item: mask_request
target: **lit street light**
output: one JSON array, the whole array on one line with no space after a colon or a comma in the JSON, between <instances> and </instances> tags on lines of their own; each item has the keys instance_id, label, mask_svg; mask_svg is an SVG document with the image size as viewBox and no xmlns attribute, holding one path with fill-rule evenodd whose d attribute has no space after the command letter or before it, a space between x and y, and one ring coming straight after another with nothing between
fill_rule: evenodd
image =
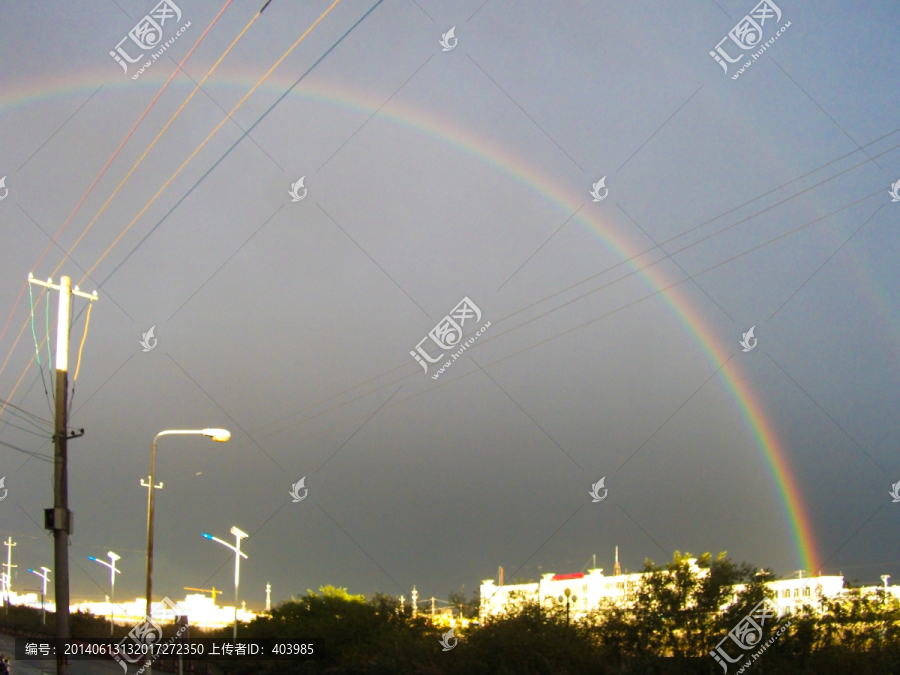
<instances>
[{"instance_id":1,"label":"lit street light","mask_svg":"<svg viewBox=\"0 0 900 675\"><path fill-rule=\"evenodd\" d=\"M113 636L114 618L114 595L115 573L121 573L121 571L115 568L115 562L121 558L116 553L109 551L107 555L111 559L111 563L100 560L93 556L88 556L89 560L96 562L109 568L110 570L111 585L110 606L110 635Z\"/></svg>"},{"instance_id":2,"label":"lit street light","mask_svg":"<svg viewBox=\"0 0 900 675\"><path fill-rule=\"evenodd\" d=\"M214 537L206 533L202 533L203 537L210 540L215 541L225 546L235 552L235 615L234 622L233 639L236 640L237 636L237 614L240 564L240 557L247 558L247 555L241 552L240 548L241 540L249 535L236 527L232 527L230 531L236 538L236 545L234 546L216 537Z\"/></svg>"},{"instance_id":3,"label":"lit street light","mask_svg":"<svg viewBox=\"0 0 900 675\"><path fill-rule=\"evenodd\" d=\"M160 436L169 435L204 435L211 438L217 442L227 442L231 436L229 430L209 428L201 430L165 430L159 433L154 437L151 448L150 479L147 485L148 489L147 549L146 582L146 617L149 621L151 613L152 587L153 538L154 494L155 490L154 483L157 440ZM146 663L146 671L148 675L152 671L149 659Z\"/></svg>"},{"instance_id":4,"label":"lit street light","mask_svg":"<svg viewBox=\"0 0 900 675\"><path fill-rule=\"evenodd\" d=\"M50 569L45 567L41 567L43 574L36 571L28 567L29 572L33 573L42 578L41 604L42 608L42 625L45 625L45 603L44 598L45 598Z\"/></svg>"}]
</instances>

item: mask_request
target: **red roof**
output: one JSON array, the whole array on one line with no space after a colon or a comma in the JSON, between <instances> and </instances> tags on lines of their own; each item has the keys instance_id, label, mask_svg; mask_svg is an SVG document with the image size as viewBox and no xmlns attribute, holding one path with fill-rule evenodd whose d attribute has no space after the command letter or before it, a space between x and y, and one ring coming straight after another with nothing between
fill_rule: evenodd
<instances>
[{"instance_id":1,"label":"red roof","mask_svg":"<svg viewBox=\"0 0 900 675\"><path fill-rule=\"evenodd\" d=\"M558 574L553 576L551 580L562 580L577 579L584 578L585 575L582 573L572 573L570 574Z\"/></svg>"}]
</instances>

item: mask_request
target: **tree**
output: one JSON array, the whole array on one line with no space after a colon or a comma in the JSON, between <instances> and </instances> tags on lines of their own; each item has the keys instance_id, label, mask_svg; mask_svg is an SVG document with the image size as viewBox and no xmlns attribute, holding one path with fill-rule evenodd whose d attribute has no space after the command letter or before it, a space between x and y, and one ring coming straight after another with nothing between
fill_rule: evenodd
<instances>
[{"instance_id":1,"label":"tree","mask_svg":"<svg viewBox=\"0 0 900 675\"><path fill-rule=\"evenodd\" d=\"M459 592L451 591L448 596L448 600L451 606L455 607L459 613L460 617L470 618L477 617L480 609L480 595L478 591L473 592L472 597L466 600L465 591L465 585L462 585Z\"/></svg>"},{"instance_id":2,"label":"tree","mask_svg":"<svg viewBox=\"0 0 900 675\"><path fill-rule=\"evenodd\" d=\"M734 625L745 612L763 597L763 582L772 578L769 573L760 573L750 565L733 563L723 551L714 560L709 552L692 561L692 554L675 551L672 560L662 568L646 559L643 569L645 575L636 591L634 601L629 606L607 601L592 618L593 629L608 655L618 661L628 657L662 656L695 657L707 654L713 637L725 627ZM737 602L723 612L722 607L732 601L734 585L745 584L737 594Z\"/></svg>"}]
</instances>

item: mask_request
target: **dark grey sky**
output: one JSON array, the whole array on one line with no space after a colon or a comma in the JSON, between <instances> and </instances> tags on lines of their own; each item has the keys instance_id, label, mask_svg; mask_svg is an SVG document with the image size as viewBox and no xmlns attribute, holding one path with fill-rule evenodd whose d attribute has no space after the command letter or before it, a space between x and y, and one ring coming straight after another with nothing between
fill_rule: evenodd
<instances>
[{"instance_id":1,"label":"dark grey sky","mask_svg":"<svg viewBox=\"0 0 900 675\"><path fill-rule=\"evenodd\" d=\"M899 479L897 210L888 191L900 178L896 9L886 3L781 3L761 28L766 41L784 32L735 80L752 49L725 73L708 52L741 53L727 33L756 7L742 0L628 3L411 2L341 0L239 107L241 101L331 3L273 0L199 89L76 246L76 242L139 158L263 4L231 2L122 148L41 263L37 260L162 87L225 4L180 0L181 19L162 26L166 41L187 21L192 25L136 80L108 55L155 2L0 3L0 172L10 193L0 203L0 327L0 398L50 419L30 336L28 298L15 304L27 276L68 275L99 294L85 344L70 424L87 434L70 445L73 598L102 598L109 577L87 555L122 554L118 598L143 594L147 467L151 440L163 428L226 427L234 437L224 446L191 436L163 438L158 446L155 591L180 596L182 586L231 588L229 551L200 537L202 530L226 539L232 525L249 532L241 587L250 607L261 608L266 581L278 600L330 582L364 593L436 595L495 575L498 564L517 577L580 570L592 556L611 573L614 546L627 569L683 551L720 551L788 575L806 563L778 479L752 427L755 418L779 449L808 520L812 557L825 571L876 583L879 574L900 575L896 506L887 493ZM2 446L0 465L10 495L0 503L0 535L17 539L15 589L27 584L25 567L52 566L52 545L38 524L52 498L51 465ZM438 380L426 375L408 353L466 295L492 325ZM46 442L7 410L0 415L0 441L51 454ZM75 300L74 351L84 331L83 301ZM604 475L609 497L593 504L587 492ZM288 490L305 475L308 498L293 504ZM754 324L758 347L745 354L737 342ZM608 197L595 203L588 191L605 175ZM303 175L307 197L294 203L287 191ZM152 325L159 344L145 353L138 342ZM456 47L445 52L438 41L455 25ZM219 131L173 176L224 119ZM42 298L35 326L44 331Z\"/></svg>"}]
</instances>

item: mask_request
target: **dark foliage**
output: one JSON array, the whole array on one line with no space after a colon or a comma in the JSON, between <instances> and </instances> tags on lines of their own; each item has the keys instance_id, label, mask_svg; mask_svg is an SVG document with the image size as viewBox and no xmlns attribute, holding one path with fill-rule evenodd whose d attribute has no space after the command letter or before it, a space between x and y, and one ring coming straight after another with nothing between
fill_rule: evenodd
<instances>
[{"instance_id":1,"label":"dark foliage","mask_svg":"<svg viewBox=\"0 0 900 675\"><path fill-rule=\"evenodd\" d=\"M630 591L633 602L628 608L610 604L567 626L564 609L542 607L532 601L508 605L505 614L454 632L458 642L452 650L443 651L440 640L446 629L430 625L427 614L413 618L409 606L402 611L396 599L379 594L368 600L331 586L294 598L239 629L241 638L275 638L291 644L316 639L316 659L218 662L225 675L323 675L408 673L414 675L561 675L587 673L602 675L721 675L724 670L708 654L767 594L765 583L774 577L770 572L730 561L724 554L700 556L692 567L689 554L675 553L671 561L660 567L647 560L642 582ZM772 641L754 662L749 653L739 662L729 666L728 675L735 675L750 661L743 672L770 675L865 675L900 674L900 602L882 594L865 597L855 590L839 600L821 602L822 614L810 610L768 625L762 643ZM0 608L0 629L41 632L39 611L10 606L8 616ZM101 618L79 613L71 616L74 637L108 636L108 623ZM461 591L450 599L468 617L475 616L475 605ZM231 627L208 632L191 627L191 637L231 637ZM116 627L117 637L125 636L130 626ZM53 615L48 615L46 634L52 633ZM786 626L784 632L774 640L774 631Z\"/></svg>"}]
</instances>

